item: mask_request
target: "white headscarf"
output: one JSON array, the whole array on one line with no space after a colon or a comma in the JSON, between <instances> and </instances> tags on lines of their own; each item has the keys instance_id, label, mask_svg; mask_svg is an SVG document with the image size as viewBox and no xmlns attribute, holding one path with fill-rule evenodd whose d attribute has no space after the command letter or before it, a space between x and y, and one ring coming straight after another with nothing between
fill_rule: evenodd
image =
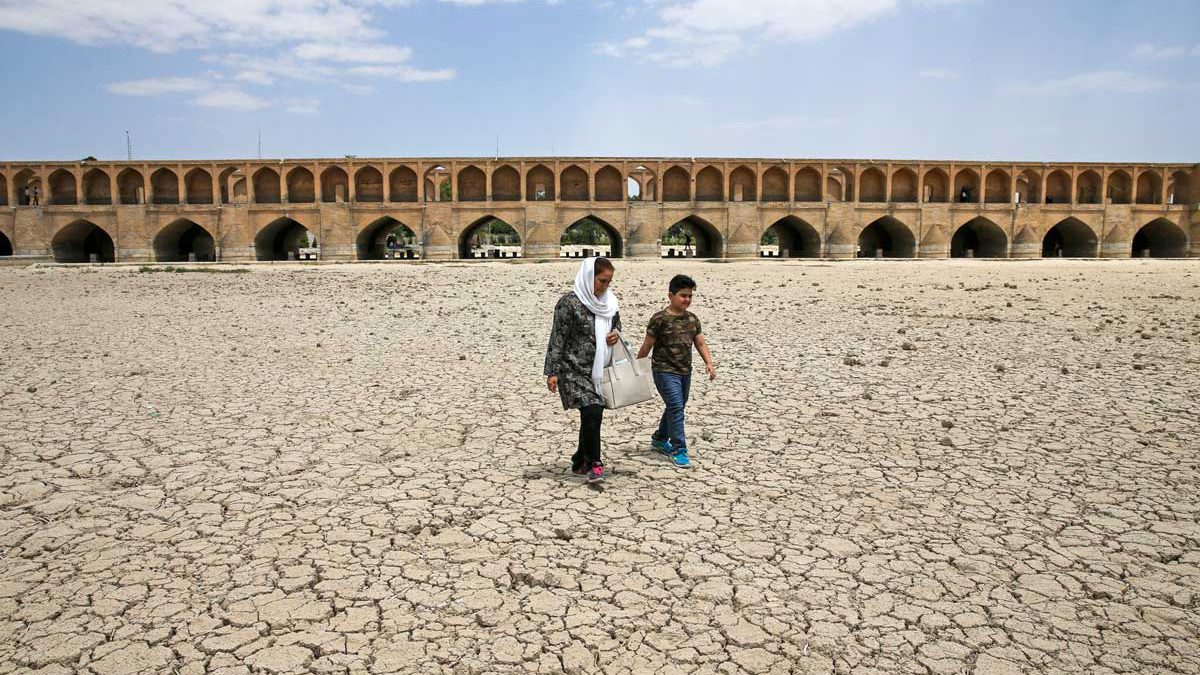
<instances>
[{"instance_id":1,"label":"white headscarf","mask_svg":"<svg viewBox=\"0 0 1200 675\"><path fill-rule=\"evenodd\" d=\"M607 289L601 297L595 296L594 287L596 258L585 258L581 263L574 282L574 294L595 317L595 330L596 352L592 370L592 378L598 392L600 391L603 370L608 361L610 349L606 340L608 334L611 330L612 320L619 310L619 302L614 293Z\"/></svg>"}]
</instances>

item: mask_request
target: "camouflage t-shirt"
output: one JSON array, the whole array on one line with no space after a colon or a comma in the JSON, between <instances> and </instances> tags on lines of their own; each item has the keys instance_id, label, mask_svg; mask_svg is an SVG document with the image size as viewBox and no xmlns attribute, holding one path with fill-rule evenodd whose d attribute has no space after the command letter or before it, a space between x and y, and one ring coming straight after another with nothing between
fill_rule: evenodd
<instances>
[{"instance_id":1,"label":"camouflage t-shirt","mask_svg":"<svg viewBox=\"0 0 1200 675\"><path fill-rule=\"evenodd\" d=\"M653 337L655 341L652 354L652 369L656 371L686 375L691 372L692 348L696 336L701 335L701 323L697 316L689 311L679 316L672 315L665 309L653 315L648 323L647 334Z\"/></svg>"}]
</instances>

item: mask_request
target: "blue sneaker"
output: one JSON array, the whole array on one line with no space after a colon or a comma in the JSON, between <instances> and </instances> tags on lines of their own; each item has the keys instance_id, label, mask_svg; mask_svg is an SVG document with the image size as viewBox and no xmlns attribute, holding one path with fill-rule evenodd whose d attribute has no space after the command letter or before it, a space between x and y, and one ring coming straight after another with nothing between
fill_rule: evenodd
<instances>
[{"instance_id":1,"label":"blue sneaker","mask_svg":"<svg viewBox=\"0 0 1200 675\"><path fill-rule=\"evenodd\" d=\"M652 448L664 455L669 457L673 455L675 451L667 440L658 440L652 439L651 444Z\"/></svg>"},{"instance_id":2,"label":"blue sneaker","mask_svg":"<svg viewBox=\"0 0 1200 675\"><path fill-rule=\"evenodd\" d=\"M690 463L686 448L680 448L670 456L673 465L678 468L690 468Z\"/></svg>"}]
</instances>

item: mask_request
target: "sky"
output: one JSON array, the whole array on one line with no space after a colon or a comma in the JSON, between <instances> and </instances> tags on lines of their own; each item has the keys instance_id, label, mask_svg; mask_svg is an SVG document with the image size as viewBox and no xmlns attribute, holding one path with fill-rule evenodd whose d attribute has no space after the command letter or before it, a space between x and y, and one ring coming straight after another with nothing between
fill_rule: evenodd
<instances>
[{"instance_id":1,"label":"sky","mask_svg":"<svg viewBox=\"0 0 1200 675\"><path fill-rule=\"evenodd\" d=\"M993 161L1200 162L1200 2L1185 0L93 0L0 0L0 74L5 84L0 160L125 159L128 130L136 160L250 158L269 157L627 156L942 159Z\"/></svg>"}]
</instances>

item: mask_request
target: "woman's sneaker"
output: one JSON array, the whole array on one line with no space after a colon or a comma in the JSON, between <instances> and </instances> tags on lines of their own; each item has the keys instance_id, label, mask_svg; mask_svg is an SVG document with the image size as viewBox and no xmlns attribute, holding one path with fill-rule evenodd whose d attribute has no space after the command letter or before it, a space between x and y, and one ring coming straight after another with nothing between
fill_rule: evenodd
<instances>
[{"instance_id":1,"label":"woman's sneaker","mask_svg":"<svg viewBox=\"0 0 1200 675\"><path fill-rule=\"evenodd\" d=\"M587 483L596 483L604 481L606 477L604 465L596 461L588 472L587 477Z\"/></svg>"},{"instance_id":2,"label":"woman's sneaker","mask_svg":"<svg viewBox=\"0 0 1200 675\"><path fill-rule=\"evenodd\" d=\"M674 450L669 441L652 439L651 444L652 448L665 456L669 457L674 454Z\"/></svg>"},{"instance_id":3,"label":"woman's sneaker","mask_svg":"<svg viewBox=\"0 0 1200 675\"><path fill-rule=\"evenodd\" d=\"M678 468L690 468L690 463L686 448L681 448L670 456L673 465Z\"/></svg>"}]
</instances>

